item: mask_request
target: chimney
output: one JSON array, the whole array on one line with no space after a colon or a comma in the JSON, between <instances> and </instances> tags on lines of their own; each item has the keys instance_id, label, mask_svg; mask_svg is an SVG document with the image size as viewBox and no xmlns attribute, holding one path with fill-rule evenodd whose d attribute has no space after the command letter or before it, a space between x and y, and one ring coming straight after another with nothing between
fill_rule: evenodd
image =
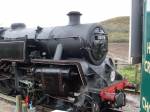
<instances>
[{"instance_id":1,"label":"chimney","mask_svg":"<svg viewBox=\"0 0 150 112\"><path fill-rule=\"evenodd\" d=\"M76 11L72 11L67 14L69 17L69 25L76 25L80 24L80 17L82 14L80 12Z\"/></svg>"}]
</instances>

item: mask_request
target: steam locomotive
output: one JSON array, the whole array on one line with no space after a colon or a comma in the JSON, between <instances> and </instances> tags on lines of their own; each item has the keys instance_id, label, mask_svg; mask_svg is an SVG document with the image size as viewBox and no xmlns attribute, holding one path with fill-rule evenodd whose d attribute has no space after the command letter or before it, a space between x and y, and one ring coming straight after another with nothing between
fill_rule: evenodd
<instances>
[{"instance_id":1,"label":"steam locomotive","mask_svg":"<svg viewBox=\"0 0 150 112\"><path fill-rule=\"evenodd\" d=\"M9 95L14 96L19 94L24 98L26 103L34 106L39 105L47 106L54 110L56 109L71 112L93 112L104 111L104 109L109 108L122 107L125 103L125 94L123 91L123 89L129 86L128 82L122 78L122 77L115 69L113 62L111 58L106 57L108 49L108 39L107 34L103 28L98 23L90 24L80 24L80 19L81 13L76 11L68 12L69 20L69 24L65 26L51 27L47 28L43 28L39 26L36 28L26 28L25 24L21 23L16 23L12 24L10 28L6 28L2 27L0 29L0 92Z\"/></svg>"}]
</instances>

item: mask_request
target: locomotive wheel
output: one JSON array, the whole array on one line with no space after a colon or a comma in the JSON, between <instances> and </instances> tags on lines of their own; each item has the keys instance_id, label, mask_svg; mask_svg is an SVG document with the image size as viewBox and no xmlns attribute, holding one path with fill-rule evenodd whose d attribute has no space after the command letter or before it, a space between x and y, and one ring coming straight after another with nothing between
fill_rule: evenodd
<instances>
[{"instance_id":1,"label":"locomotive wheel","mask_svg":"<svg viewBox=\"0 0 150 112\"><path fill-rule=\"evenodd\" d=\"M100 112L100 111L99 107L97 103L89 102L85 102L85 104L80 107L76 107L73 111L74 112Z\"/></svg>"},{"instance_id":2,"label":"locomotive wheel","mask_svg":"<svg viewBox=\"0 0 150 112\"><path fill-rule=\"evenodd\" d=\"M73 111L74 112L100 112L100 109L98 103L93 100L90 96L86 95L79 97L79 99L78 103L76 103L74 108Z\"/></svg>"}]
</instances>

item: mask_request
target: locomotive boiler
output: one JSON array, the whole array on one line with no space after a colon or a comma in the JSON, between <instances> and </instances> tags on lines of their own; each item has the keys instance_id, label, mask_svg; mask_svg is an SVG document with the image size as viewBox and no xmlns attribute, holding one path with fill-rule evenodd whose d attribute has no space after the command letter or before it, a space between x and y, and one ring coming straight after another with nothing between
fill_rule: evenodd
<instances>
[{"instance_id":1,"label":"locomotive boiler","mask_svg":"<svg viewBox=\"0 0 150 112\"><path fill-rule=\"evenodd\" d=\"M26 28L25 24L19 23L12 24L10 28L0 28L0 91L5 94L13 96L20 94L25 100L28 105L32 103L33 106L40 105L47 106L54 110L56 109L71 112L94 112L103 111L107 108L116 108L125 105L125 94L123 91L124 88L129 87L129 83L125 80L124 81L122 77L115 69L113 62L110 58L106 57L108 49L108 39L107 34L101 25L97 23L89 24L80 24L80 19L81 13L74 11L68 13L69 19L69 24L65 26L52 27L44 28L39 26L36 28Z\"/></svg>"}]
</instances>

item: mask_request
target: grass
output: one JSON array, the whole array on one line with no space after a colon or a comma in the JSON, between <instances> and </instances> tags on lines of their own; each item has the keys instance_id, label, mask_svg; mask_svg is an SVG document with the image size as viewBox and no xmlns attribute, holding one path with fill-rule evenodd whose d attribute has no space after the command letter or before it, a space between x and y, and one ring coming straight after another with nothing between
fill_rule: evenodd
<instances>
[{"instance_id":1,"label":"grass","mask_svg":"<svg viewBox=\"0 0 150 112\"><path fill-rule=\"evenodd\" d=\"M117 42L115 43L120 42L129 42L129 17L127 16L123 16L125 17L118 17L114 18L104 21L100 22L100 23L108 33L108 36L109 42Z\"/></svg>"},{"instance_id":2,"label":"grass","mask_svg":"<svg viewBox=\"0 0 150 112\"><path fill-rule=\"evenodd\" d=\"M140 82L140 77L141 73L140 75L140 70L138 70L137 81L136 83L135 76L136 71L135 66L131 65L127 65L129 66L126 66L122 68L121 68L118 70L119 72L120 73L126 78L130 81L129 82L135 83L139 84Z\"/></svg>"},{"instance_id":3,"label":"grass","mask_svg":"<svg viewBox=\"0 0 150 112\"><path fill-rule=\"evenodd\" d=\"M125 32L110 32L108 35L109 38L108 39L110 43L114 43L112 42L116 43L127 42L129 42L129 38L126 37L129 37L129 34Z\"/></svg>"}]
</instances>

